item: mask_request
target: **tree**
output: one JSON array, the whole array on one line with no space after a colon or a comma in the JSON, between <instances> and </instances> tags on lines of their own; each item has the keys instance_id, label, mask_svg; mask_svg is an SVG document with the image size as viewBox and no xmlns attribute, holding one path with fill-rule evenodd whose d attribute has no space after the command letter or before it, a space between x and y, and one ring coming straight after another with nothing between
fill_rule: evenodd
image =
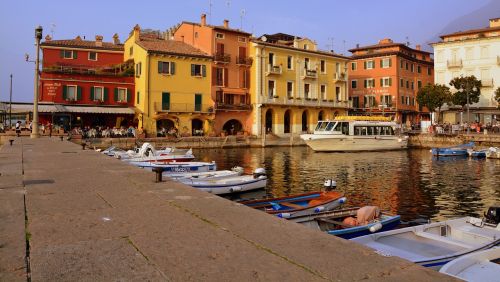
<instances>
[{"instance_id":1,"label":"tree","mask_svg":"<svg viewBox=\"0 0 500 282\"><path fill-rule=\"evenodd\" d=\"M500 107L500 86L499 89L498 87L494 93L495 93L495 100L497 101L498 105L497 105L499 109Z\"/></svg>"},{"instance_id":2,"label":"tree","mask_svg":"<svg viewBox=\"0 0 500 282\"><path fill-rule=\"evenodd\" d=\"M416 99L419 105L427 107L429 111L433 111L437 109L438 115L438 121L439 123L440 112L443 105L451 102L452 96L450 90L446 85L432 84L428 84L423 87L418 91Z\"/></svg>"},{"instance_id":3,"label":"tree","mask_svg":"<svg viewBox=\"0 0 500 282\"><path fill-rule=\"evenodd\" d=\"M450 81L450 85L454 87L457 91L452 95L452 103L455 105L460 105L463 110L466 105L471 104L478 103L480 98L480 89L482 85L480 80L478 80L475 76L471 76L461 77L456 77ZM467 96L469 97L469 101L467 100Z\"/></svg>"}]
</instances>

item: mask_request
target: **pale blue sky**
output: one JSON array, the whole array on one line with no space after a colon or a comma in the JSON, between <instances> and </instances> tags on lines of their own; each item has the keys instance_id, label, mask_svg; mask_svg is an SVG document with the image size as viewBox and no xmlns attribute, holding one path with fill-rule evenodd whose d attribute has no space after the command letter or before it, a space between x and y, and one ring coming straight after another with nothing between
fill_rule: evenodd
<instances>
[{"instance_id":1,"label":"pale blue sky","mask_svg":"<svg viewBox=\"0 0 500 282\"><path fill-rule=\"evenodd\" d=\"M406 42L406 36L412 45L421 44L428 50L432 50L426 44L436 39L438 34L487 26L489 18L500 17L500 0L422 0L418 1L396 0L321 1L317 0L302 1L282 0L269 1L219 0L146 1L108 0L67 1L57 0L47 1L25 0L1 0L0 7L0 101L7 101L9 97L9 75L13 73L13 101L33 101L33 89L34 65L24 61L24 54L28 53L34 58L34 28L38 25L43 25L45 35L52 32L54 39L64 39L73 38L78 35L93 40L96 34L103 35L105 41L110 41L113 34L118 33L122 42L136 23L143 27L163 30L182 21L199 21L200 13L209 13L209 3L212 3L212 15L207 18L213 24L221 24L224 18L230 19L230 26L239 28L241 24L240 15L243 8L246 12L243 18L243 29L257 36L266 33L282 32L310 38L317 41L321 49L331 49L331 38L333 38L333 48L336 52L349 54L346 49L353 48L356 44L365 45L377 43L380 38L389 37L398 42Z\"/></svg>"}]
</instances>

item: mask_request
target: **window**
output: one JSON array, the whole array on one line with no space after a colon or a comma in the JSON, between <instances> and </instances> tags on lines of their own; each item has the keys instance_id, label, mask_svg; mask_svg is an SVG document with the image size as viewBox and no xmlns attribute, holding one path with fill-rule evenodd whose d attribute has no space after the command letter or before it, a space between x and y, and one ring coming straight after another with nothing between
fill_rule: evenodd
<instances>
[{"instance_id":1,"label":"window","mask_svg":"<svg viewBox=\"0 0 500 282\"><path fill-rule=\"evenodd\" d=\"M364 82L365 86L364 84L365 88L371 88L375 87L375 79L365 79Z\"/></svg>"},{"instance_id":2,"label":"window","mask_svg":"<svg viewBox=\"0 0 500 282\"><path fill-rule=\"evenodd\" d=\"M136 77L140 77L142 69L142 63L140 62L136 64L135 67L135 73Z\"/></svg>"},{"instance_id":3,"label":"window","mask_svg":"<svg viewBox=\"0 0 500 282\"><path fill-rule=\"evenodd\" d=\"M417 72L420 73L421 73L421 67L419 64L417 67Z\"/></svg>"},{"instance_id":4,"label":"window","mask_svg":"<svg viewBox=\"0 0 500 282\"><path fill-rule=\"evenodd\" d=\"M432 75L431 67L427 67L427 73L428 75Z\"/></svg>"},{"instance_id":5,"label":"window","mask_svg":"<svg viewBox=\"0 0 500 282\"><path fill-rule=\"evenodd\" d=\"M412 80L411 84L411 88L413 91L414 87L414 82Z\"/></svg>"},{"instance_id":6,"label":"window","mask_svg":"<svg viewBox=\"0 0 500 282\"><path fill-rule=\"evenodd\" d=\"M273 98L276 94L275 89L275 81L271 80L269 80L268 83L268 96L269 98Z\"/></svg>"},{"instance_id":7,"label":"window","mask_svg":"<svg viewBox=\"0 0 500 282\"><path fill-rule=\"evenodd\" d=\"M303 48L306 50L308 50L308 45L306 44L304 44Z\"/></svg>"},{"instance_id":8,"label":"window","mask_svg":"<svg viewBox=\"0 0 500 282\"><path fill-rule=\"evenodd\" d=\"M129 49L129 55L132 56L133 54L133 47L132 45Z\"/></svg>"},{"instance_id":9,"label":"window","mask_svg":"<svg viewBox=\"0 0 500 282\"><path fill-rule=\"evenodd\" d=\"M326 62L323 60L321 60L320 63L320 69L321 73L325 74L326 72Z\"/></svg>"},{"instance_id":10,"label":"window","mask_svg":"<svg viewBox=\"0 0 500 282\"><path fill-rule=\"evenodd\" d=\"M243 37L238 37L238 42L245 43L247 42L247 38Z\"/></svg>"},{"instance_id":11,"label":"window","mask_svg":"<svg viewBox=\"0 0 500 282\"><path fill-rule=\"evenodd\" d=\"M417 83L418 90L419 89L423 88L422 87L422 81L418 80Z\"/></svg>"},{"instance_id":12,"label":"window","mask_svg":"<svg viewBox=\"0 0 500 282\"><path fill-rule=\"evenodd\" d=\"M168 74L172 75L175 74L175 63L173 62L167 62L159 61L158 64L158 73L163 74Z\"/></svg>"},{"instance_id":13,"label":"window","mask_svg":"<svg viewBox=\"0 0 500 282\"><path fill-rule=\"evenodd\" d=\"M60 57L66 59L76 59L77 57L77 52L72 50L61 50L60 53Z\"/></svg>"},{"instance_id":14,"label":"window","mask_svg":"<svg viewBox=\"0 0 500 282\"><path fill-rule=\"evenodd\" d=\"M293 98L293 90L294 86L293 82L287 82L287 96L289 99Z\"/></svg>"},{"instance_id":15,"label":"window","mask_svg":"<svg viewBox=\"0 0 500 282\"><path fill-rule=\"evenodd\" d=\"M194 110L198 112L200 112L202 109L202 94L195 94L195 108Z\"/></svg>"},{"instance_id":16,"label":"window","mask_svg":"<svg viewBox=\"0 0 500 282\"><path fill-rule=\"evenodd\" d=\"M489 56L489 50L488 46L481 46L480 49L480 58L483 59L488 58Z\"/></svg>"},{"instance_id":17,"label":"window","mask_svg":"<svg viewBox=\"0 0 500 282\"><path fill-rule=\"evenodd\" d=\"M405 102L405 96L401 96L401 104L403 104L404 106Z\"/></svg>"},{"instance_id":18,"label":"window","mask_svg":"<svg viewBox=\"0 0 500 282\"><path fill-rule=\"evenodd\" d=\"M400 68L403 69L404 67L404 62L402 59L400 62Z\"/></svg>"},{"instance_id":19,"label":"window","mask_svg":"<svg viewBox=\"0 0 500 282\"><path fill-rule=\"evenodd\" d=\"M473 47L469 47L465 49L466 57L465 55L466 60L472 60L473 58Z\"/></svg>"},{"instance_id":20,"label":"window","mask_svg":"<svg viewBox=\"0 0 500 282\"><path fill-rule=\"evenodd\" d=\"M268 58L268 62L270 66L274 66L275 64L275 57L274 53L269 53Z\"/></svg>"},{"instance_id":21,"label":"window","mask_svg":"<svg viewBox=\"0 0 500 282\"><path fill-rule=\"evenodd\" d=\"M304 61L304 67L306 70L310 69L309 66L310 66L310 62L309 58L305 58Z\"/></svg>"},{"instance_id":22,"label":"window","mask_svg":"<svg viewBox=\"0 0 500 282\"><path fill-rule=\"evenodd\" d=\"M406 84L406 88L409 88L409 81L407 79Z\"/></svg>"},{"instance_id":23,"label":"window","mask_svg":"<svg viewBox=\"0 0 500 282\"><path fill-rule=\"evenodd\" d=\"M351 83L351 87L352 89L356 89L357 87L357 80L352 80Z\"/></svg>"},{"instance_id":24,"label":"window","mask_svg":"<svg viewBox=\"0 0 500 282\"><path fill-rule=\"evenodd\" d=\"M195 32L194 34L194 38L198 38L199 34L198 36L198 32Z\"/></svg>"},{"instance_id":25,"label":"window","mask_svg":"<svg viewBox=\"0 0 500 282\"><path fill-rule=\"evenodd\" d=\"M355 108L359 108L359 97L353 97L352 100L352 107Z\"/></svg>"},{"instance_id":26,"label":"window","mask_svg":"<svg viewBox=\"0 0 500 282\"><path fill-rule=\"evenodd\" d=\"M408 70L409 68L409 63L407 62L405 62L405 69Z\"/></svg>"},{"instance_id":27,"label":"window","mask_svg":"<svg viewBox=\"0 0 500 282\"><path fill-rule=\"evenodd\" d=\"M136 96L137 94L136 100L137 102L135 103L139 104L140 102L140 93L138 90L137 92Z\"/></svg>"},{"instance_id":28,"label":"window","mask_svg":"<svg viewBox=\"0 0 500 282\"><path fill-rule=\"evenodd\" d=\"M98 101L103 101L104 99L104 88L102 87L91 87L91 94L90 96L91 100Z\"/></svg>"},{"instance_id":29,"label":"window","mask_svg":"<svg viewBox=\"0 0 500 282\"><path fill-rule=\"evenodd\" d=\"M385 77L380 79L380 83L381 87L388 87L392 86L392 78L388 77Z\"/></svg>"},{"instance_id":30,"label":"window","mask_svg":"<svg viewBox=\"0 0 500 282\"><path fill-rule=\"evenodd\" d=\"M390 58L385 58L380 60L380 64L381 68L388 68L392 66L392 63Z\"/></svg>"},{"instance_id":31,"label":"window","mask_svg":"<svg viewBox=\"0 0 500 282\"><path fill-rule=\"evenodd\" d=\"M356 62L352 62L351 65L351 70L354 70L352 71L357 70L357 63Z\"/></svg>"},{"instance_id":32,"label":"window","mask_svg":"<svg viewBox=\"0 0 500 282\"><path fill-rule=\"evenodd\" d=\"M400 81L400 87L404 87L404 79L401 78Z\"/></svg>"},{"instance_id":33,"label":"window","mask_svg":"<svg viewBox=\"0 0 500 282\"><path fill-rule=\"evenodd\" d=\"M195 64L191 64L191 76L200 77L206 77L206 67L205 65Z\"/></svg>"},{"instance_id":34,"label":"window","mask_svg":"<svg viewBox=\"0 0 500 282\"><path fill-rule=\"evenodd\" d=\"M88 55L88 60L93 61L97 61L97 52L89 52Z\"/></svg>"},{"instance_id":35,"label":"window","mask_svg":"<svg viewBox=\"0 0 500 282\"><path fill-rule=\"evenodd\" d=\"M304 98L308 99L310 95L310 84L304 84Z\"/></svg>"},{"instance_id":36,"label":"window","mask_svg":"<svg viewBox=\"0 0 500 282\"><path fill-rule=\"evenodd\" d=\"M365 69L373 69L375 65L374 61L372 60L368 61L365 61L364 64Z\"/></svg>"},{"instance_id":37,"label":"window","mask_svg":"<svg viewBox=\"0 0 500 282\"><path fill-rule=\"evenodd\" d=\"M365 108L367 108L375 106L375 97L373 96L364 96L364 104Z\"/></svg>"},{"instance_id":38,"label":"window","mask_svg":"<svg viewBox=\"0 0 500 282\"><path fill-rule=\"evenodd\" d=\"M382 95L381 98L381 105L385 105L385 107L392 107L392 96L390 95Z\"/></svg>"},{"instance_id":39,"label":"window","mask_svg":"<svg viewBox=\"0 0 500 282\"><path fill-rule=\"evenodd\" d=\"M326 85L322 84L321 86L320 84L320 90L321 98L322 100L326 100L327 99L326 96L327 98L326 93Z\"/></svg>"},{"instance_id":40,"label":"window","mask_svg":"<svg viewBox=\"0 0 500 282\"><path fill-rule=\"evenodd\" d=\"M214 79L215 77L215 85L218 86L225 86L224 81L224 68L215 68L215 74Z\"/></svg>"},{"instance_id":41,"label":"window","mask_svg":"<svg viewBox=\"0 0 500 282\"><path fill-rule=\"evenodd\" d=\"M224 39L224 34L222 33L216 33L216 38L219 39Z\"/></svg>"},{"instance_id":42,"label":"window","mask_svg":"<svg viewBox=\"0 0 500 282\"><path fill-rule=\"evenodd\" d=\"M128 89L124 88L115 88L115 97L114 97L116 102L128 102Z\"/></svg>"},{"instance_id":43,"label":"window","mask_svg":"<svg viewBox=\"0 0 500 282\"><path fill-rule=\"evenodd\" d=\"M168 92L162 92L162 105L161 107L163 111L167 111L170 110L170 93Z\"/></svg>"},{"instance_id":44,"label":"window","mask_svg":"<svg viewBox=\"0 0 500 282\"><path fill-rule=\"evenodd\" d=\"M411 72L414 72L414 65L412 62L411 67Z\"/></svg>"},{"instance_id":45,"label":"window","mask_svg":"<svg viewBox=\"0 0 500 282\"><path fill-rule=\"evenodd\" d=\"M63 89L63 99L65 100L72 101L76 101L77 99L77 86L65 86Z\"/></svg>"},{"instance_id":46,"label":"window","mask_svg":"<svg viewBox=\"0 0 500 282\"><path fill-rule=\"evenodd\" d=\"M340 87L336 87L336 101L340 101L342 100L341 97L341 89Z\"/></svg>"},{"instance_id":47,"label":"window","mask_svg":"<svg viewBox=\"0 0 500 282\"><path fill-rule=\"evenodd\" d=\"M287 69L291 70L292 68L293 70L293 58L292 56L288 56L287 59Z\"/></svg>"}]
</instances>

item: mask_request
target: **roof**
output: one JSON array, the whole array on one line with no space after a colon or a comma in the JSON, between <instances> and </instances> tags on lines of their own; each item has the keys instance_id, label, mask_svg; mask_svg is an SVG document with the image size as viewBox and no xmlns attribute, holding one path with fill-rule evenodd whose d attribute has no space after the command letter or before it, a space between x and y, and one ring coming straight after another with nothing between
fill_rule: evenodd
<instances>
[{"instance_id":1,"label":"roof","mask_svg":"<svg viewBox=\"0 0 500 282\"><path fill-rule=\"evenodd\" d=\"M38 103L38 111L41 113L91 113L114 114L134 114L134 108L110 106L112 107L100 106L67 105L55 104L46 104ZM25 113L33 111L33 103L12 103L12 113ZM3 102L5 103L0 103L0 111L8 111L9 107L9 103Z\"/></svg>"},{"instance_id":2,"label":"roof","mask_svg":"<svg viewBox=\"0 0 500 282\"><path fill-rule=\"evenodd\" d=\"M123 44L116 44L109 42L102 42L102 46L98 46L95 41L84 40L80 39L71 39L67 40L55 40L45 41L41 43L42 47L46 46L61 47L68 47L88 49L97 49L110 50L123 51L124 49Z\"/></svg>"},{"instance_id":3,"label":"roof","mask_svg":"<svg viewBox=\"0 0 500 282\"><path fill-rule=\"evenodd\" d=\"M180 41L160 39L157 39L149 37L145 37L141 36L139 41L137 41L137 44L149 52L158 53L187 56L196 57L212 58L212 57L200 50L190 45Z\"/></svg>"},{"instance_id":4,"label":"roof","mask_svg":"<svg viewBox=\"0 0 500 282\"><path fill-rule=\"evenodd\" d=\"M303 52L321 55L339 58L349 60L350 58L346 56L335 54L331 52L316 50L310 50L298 48L288 45L276 43L265 42L260 39L253 39L252 42L262 45L275 47L298 51L299 52Z\"/></svg>"},{"instance_id":5,"label":"roof","mask_svg":"<svg viewBox=\"0 0 500 282\"><path fill-rule=\"evenodd\" d=\"M347 50L352 53L353 53L357 51L367 50L374 49L379 49L393 47L400 47L417 52L431 54L433 53L425 51L411 48L406 45L402 43L396 43L390 42L392 43L380 43L373 45L364 46L351 49Z\"/></svg>"},{"instance_id":6,"label":"roof","mask_svg":"<svg viewBox=\"0 0 500 282\"><path fill-rule=\"evenodd\" d=\"M449 37L455 36L472 34L486 32L500 31L500 26L496 27L489 27L477 29L473 29L464 31L461 31L453 33L442 35L439 37L442 39Z\"/></svg>"},{"instance_id":7,"label":"roof","mask_svg":"<svg viewBox=\"0 0 500 282\"><path fill-rule=\"evenodd\" d=\"M252 34L239 29L227 28L223 26L210 25L208 24L204 26L214 29L226 31L233 32L241 34L250 36ZM180 24L187 24L201 26L201 25L202 24L193 22L185 21L184 21Z\"/></svg>"}]
</instances>

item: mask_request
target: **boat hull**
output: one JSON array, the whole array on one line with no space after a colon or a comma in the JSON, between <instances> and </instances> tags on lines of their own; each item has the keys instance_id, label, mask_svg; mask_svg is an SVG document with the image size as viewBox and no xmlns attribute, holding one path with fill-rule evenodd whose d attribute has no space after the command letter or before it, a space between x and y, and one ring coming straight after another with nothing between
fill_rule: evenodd
<instances>
[{"instance_id":1,"label":"boat hull","mask_svg":"<svg viewBox=\"0 0 500 282\"><path fill-rule=\"evenodd\" d=\"M362 226L359 226L345 229L328 231L328 234L332 235L346 239L350 239L358 237L372 234L391 230L397 227L400 223L400 215L391 216L379 221ZM382 224L382 228L375 232L371 232L370 229L373 226L378 223Z\"/></svg>"},{"instance_id":2,"label":"boat hull","mask_svg":"<svg viewBox=\"0 0 500 282\"><path fill-rule=\"evenodd\" d=\"M497 263L500 258L500 248L493 248L463 256L448 263L441 268L439 272L461 279L468 281L480 281L484 282L489 281L499 281L498 276L500 272L500 265Z\"/></svg>"},{"instance_id":3,"label":"boat hull","mask_svg":"<svg viewBox=\"0 0 500 282\"><path fill-rule=\"evenodd\" d=\"M203 181L193 182L188 180L180 181L183 183L197 189L210 193L218 195L244 192L253 190L262 189L266 187L267 183L267 177L254 178L251 176L239 176L241 177L228 178L217 181Z\"/></svg>"},{"instance_id":4,"label":"boat hull","mask_svg":"<svg viewBox=\"0 0 500 282\"><path fill-rule=\"evenodd\" d=\"M151 170L155 167L159 167L163 168L163 174L178 173L204 172L215 171L218 169L215 163L188 163L190 162L181 163L159 164L147 162L137 162L132 164L145 169Z\"/></svg>"},{"instance_id":5,"label":"boat hull","mask_svg":"<svg viewBox=\"0 0 500 282\"><path fill-rule=\"evenodd\" d=\"M320 152L344 152L367 151L373 151L396 150L406 149L408 144L407 138L394 136L334 136L311 134L305 134L300 136L310 148L315 151Z\"/></svg>"}]
</instances>

